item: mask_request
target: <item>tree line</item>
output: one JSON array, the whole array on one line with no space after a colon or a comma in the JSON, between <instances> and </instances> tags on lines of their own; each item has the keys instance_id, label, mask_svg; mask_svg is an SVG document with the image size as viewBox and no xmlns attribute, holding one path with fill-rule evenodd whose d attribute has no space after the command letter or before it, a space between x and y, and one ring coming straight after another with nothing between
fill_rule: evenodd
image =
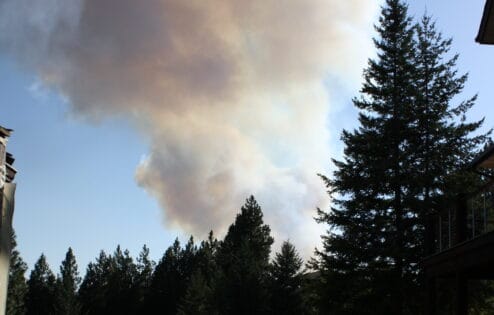
<instances>
[{"instance_id":1,"label":"tree line","mask_svg":"<svg viewBox=\"0 0 494 315\"><path fill-rule=\"evenodd\" d=\"M322 238L322 247L317 250L305 268L293 245L286 241L270 262L272 239L269 226L263 223L261 208L252 196L248 199L223 239L218 241L211 232L208 239L196 244L192 238L184 245L177 240L168 248L159 262L155 263L149 259L149 251L146 246L135 260L119 246L112 255L102 251L95 261L88 265L83 280L79 276L73 253L70 248L57 276L50 271L42 254L26 282L24 276L26 266L15 249L12 255L8 305L8 314L325 314L423 314L424 280L419 263L425 254L425 227L428 214L438 205L469 189L475 189L483 179L480 175L464 170L466 166L490 140L491 131L479 132L484 120L469 122L466 115L474 104L477 96L459 100L468 76L456 70L458 55L450 53L452 40L444 38L428 15L415 22L409 15L406 3L400 0L386 0L382 8L374 41L377 53L364 70L360 96L353 98L353 104L359 110L358 125L354 130L343 130L341 137L345 147L342 160L331 160L335 166L334 174L321 176L331 199L331 208L327 210L318 209L316 220L329 228ZM491 292L487 286L481 292Z\"/></svg>"},{"instance_id":2,"label":"tree line","mask_svg":"<svg viewBox=\"0 0 494 315\"><path fill-rule=\"evenodd\" d=\"M88 314L274 314L305 314L307 310L302 269L303 262L293 245L289 241L284 242L279 252L270 263L271 246L273 242L269 226L264 224L262 210L252 195L242 208L222 241L218 241L211 231L208 238L197 245L192 237L183 246L177 238L156 264L149 257L149 250L145 245L136 259L119 245L111 255L101 251L98 257L87 266L85 276L81 279L73 250L69 248L56 276L51 270L43 253L35 264L27 281L25 277L27 267L15 247L12 253L8 296L7 315L61 314L65 315Z\"/></svg>"}]
</instances>

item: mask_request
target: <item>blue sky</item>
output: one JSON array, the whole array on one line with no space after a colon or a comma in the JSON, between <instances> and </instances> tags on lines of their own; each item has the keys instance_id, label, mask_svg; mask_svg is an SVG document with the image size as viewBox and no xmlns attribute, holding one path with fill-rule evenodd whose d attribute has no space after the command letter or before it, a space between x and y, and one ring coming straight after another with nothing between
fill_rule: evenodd
<instances>
[{"instance_id":1,"label":"blue sky","mask_svg":"<svg viewBox=\"0 0 494 315\"><path fill-rule=\"evenodd\" d=\"M31 267L42 251L47 256L53 270L58 271L58 265L70 245L75 251L81 270L97 255L100 249L112 252L119 243L136 257L143 244L147 244L154 258L158 259L177 235L184 241L188 234L180 229L165 225L159 202L135 182L136 167L147 155L152 142L148 136L124 115L117 115L95 122L73 114L70 104L54 91L39 86L35 73L29 71L29 67L22 67L11 57L0 54L0 124L15 130L7 149L16 156L15 166L19 171L17 178L18 185L14 223L22 256ZM467 1L423 0L410 2L410 12L415 16L421 16L425 9L435 18L438 28L447 37L453 37L453 51L460 54L458 65L460 72L469 72L470 77L462 97L466 98L478 93L479 97L469 119L478 119L485 116L485 130L494 126L494 111L491 103L494 98L490 74L494 68L494 46L481 46L474 42L484 4L483 0ZM353 128L356 124L356 112L351 103L351 98L358 93L358 84L342 84L337 74L334 79L328 79L326 85L333 103L327 123L330 139L324 143L336 157L342 149L338 136L342 128ZM315 173L320 170L309 171Z\"/></svg>"},{"instance_id":2,"label":"blue sky","mask_svg":"<svg viewBox=\"0 0 494 315\"><path fill-rule=\"evenodd\" d=\"M16 181L18 185L14 223L22 256L31 266L43 251L54 268L61 261L67 248L72 246L83 266L101 250L111 251L120 243L136 254L144 243L151 247L156 257L178 235L176 231L164 229L160 212L156 201L135 184L134 177L135 168L146 149L147 142L133 131L125 120L109 121L96 125L75 119L67 113L67 106L59 96L45 92L41 96L30 91L34 78L23 72L7 61L2 60L0 67L8 79L1 80L0 89L2 124L16 130L7 148L16 156L15 166L19 171Z\"/></svg>"}]
</instances>

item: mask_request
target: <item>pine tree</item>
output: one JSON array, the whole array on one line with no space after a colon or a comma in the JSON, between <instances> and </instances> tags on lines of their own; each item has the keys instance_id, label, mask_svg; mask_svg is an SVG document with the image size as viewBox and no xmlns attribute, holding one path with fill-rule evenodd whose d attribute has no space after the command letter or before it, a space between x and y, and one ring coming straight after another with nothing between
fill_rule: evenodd
<instances>
[{"instance_id":1,"label":"pine tree","mask_svg":"<svg viewBox=\"0 0 494 315\"><path fill-rule=\"evenodd\" d=\"M139 275L138 278L138 282L141 287L145 288L149 287L151 280L153 271L156 263L149 258L149 248L145 245L144 245L137 259L137 270Z\"/></svg>"},{"instance_id":2,"label":"pine tree","mask_svg":"<svg viewBox=\"0 0 494 315\"><path fill-rule=\"evenodd\" d=\"M111 259L111 264L112 268L108 278L108 289L106 298L107 312L111 314L132 314L134 307L137 302L134 298L133 292L137 275L137 268L128 250L122 251L120 246L117 246Z\"/></svg>"},{"instance_id":3,"label":"pine tree","mask_svg":"<svg viewBox=\"0 0 494 315\"><path fill-rule=\"evenodd\" d=\"M288 315L292 314L297 315L304 314L305 308L302 293L302 281L300 269L301 269L303 262L293 245L286 240L282 245L280 253L277 253L270 269L271 288L271 314Z\"/></svg>"},{"instance_id":4,"label":"pine tree","mask_svg":"<svg viewBox=\"0 0 494 315\"><path fill-rule=\"evenodd\" d=\"M147 314L158 314L159 311L166 313L172 314L176 312L176 307L179 301L181 294L177 292L181 278L179 270L179 265L181 250L180 243L177 237L172 246L171 245L165 252L163 256L158 263L154 271L151 282L151 294L146 304L148 308Z\"/></svg>"},{"instance_id":5,"label":"pine tree","mask_svg":"<svg viewBox=\"0 0 494 315\"><path fill-rule=\"evenodd\" d=\"M178 239L176 239L173 245L168 248L162 258L156 266L151 283L151 295L147 304L149 314L155 314L159 313L174 314L178 311L179 304L185 295L189 282L196 267L195 262L197 252L197 248L194 244L193 238L191 237L183 250Z\"/></svg>"},{"instance_id":6,"label":"pine tree","mask_svg":"<svg viewBox=\"0 0 494 315\"><path fill-rule=\"evenodd\" d=\"M29 315L38 315L53 314L54 312L55 293L56 279L49 267L46 261L46 258L43 253L35 264L33 269L27 282L28 286L28 291L26 299L27 313Z\"/></svg>"},{"instance_id":7,"label":"pine tree","mask_svg":"<svg viewBox=\"0 0 494 315\"><path fill-rule=\"evenodd\" d=\"M17 245L15 233L13 230L11 236L11 247L12 249L10 258L9 281L8 285L7 302L6 313L10 315L24 315L26 312L26 308L25 301L28 288L25 277L25 273L27 270L27 264L22 259L19 252L16 248Z\"/></svg>"},{"instance_id":8,"label":"pine tree","mask_svg":"<svg viewBox=\"0 0 494 315\"><path fill-rule=\"evenodd\" d=\"M191 278L184 296L181 301L180 305L179 305L177 314L180 315L211 315L216 314L216 311L212 308L211 301L212 290L201 272L198 269L192 276Z\"/></svg>"},{"instance_id":9,"label":"pine tree","mask_svg":"<svg viewBox=\"0 0 494 315\"><path fill-rule=\"evenodd\" d=\"M111 255L107 255L104 251L101 251L95 262L90 262L87 267L85 276L81 284L79 291L79 299L81 303L82 314L101 315L108 314L107 309L107 299L109 288L108 284L110 280L110 276L114 268Z\"/></svg>"},{"instance_id":10,"label":"pine tree","mask_svg":"<svg viewBox=\"0 0 494 315\"><path fill-rule=\"evenodd\" d=\"M218 248L218 243L211 230L206 241L202 241L200 246L196 253L194 262L195 268L189 282L184 296L181 300L178 310L179 310L178 314L217 314L217 299L214 294L214 289L219 273L216 261L216 255Z\"/></svg>"},{"instance_id":11,"label":"pine tree","mask_svg":"<svg viewBox=\"0 0 494 315\"><path fill-rule=\"evenodd\" d=\"M184 283L185 284L184 288L187 288L188 283L197 267L197 255L198 249L194 242L194 239L191 235L188 241L181 253L180 258L180 273L182 274L182 278L186 280ZM185 294L185 289L184 292Z\"/></svg>"},{"instance_id":12,"label":"pine tree","mask_svg":"<svg viewBox=\"0 0 494 315\"><path fill-rule=\"evenodd\" d=\"M414 33L415 27L407 14L407 7L401 0L387 0L376 28L379 36L374 41L378 52L376 60L370 60L365 72L361 98L354 99L354 105L360 109L358 130L343 131L342 140L345 145L343 161L332 160L337 168L332 178L322 176L332 198L332 209L328 212L318 210L318 221L329 225L330 229L323 239L323 249L316 252L317 258L310 264L321 274L320 301L323 312L338 314L416 314L420 312L420 291L419 262L424 253L423 239L425 216L433 201L450 189L459 168L474 154L479 143L486 140L485 135L474 137L470 136L483 122L464 123L464 115L473 104L474 99L467 100L458 106L451 106L452 98L461 92L467 76L456 76L455 59L444 61L450 42L441 40L426 23Z\"/></svg>"},{"instance_id":13,"label":"pine tree","mask_svg":"<svg viewBox=\"0 0 494 315\"><path fill-rule=\"evenodd\" d=\"M418 74L417 87L418 96L416 108L417 112L417 145L420 149L416 153L416 160L421 169L417 174L416 181L421 183L422 190L417 192L424 209L437 209L439 205L449 204L456 199L459 193L471 193L480 187L482 181L477 174L469 171L464 165L470 161L477 155L479 146L485 145L491 132L469 136L482 125L483 120L472 122L466 122L467 111L475 104L476 96L470 98L451 106L456 96L461 93L468 78L467 74L459 75L455 69L459 57L458 53L447 59L450 51L452 40L443 38L441 33L436 30L435 24L430 16L424 15L417 25L417 49L416 62ZM471 289L477 293L469 297L469 304L473 306L483 304L482 297L492 293L492 288L480 281L476 287L473 283ZM446 119L454 119L452 123L446 124L442 122Z\"/></svg>"},{"instance_id":14,"label":"pine tree","mask_svg":"<svg viewBox=\"0 0 494 315\"><path fill-rule=\"evenodd\" d=\"M122 251L119 245L112 255L107 255L102 250L95 263L89 263L86 274L80 288L79 293L83 314L137 314L137 306L139 298L135 296L135 283L137 276L137 268L128 250Z\"/></svg>"},{"instance_id":15,"label":"pine tree","mask_svg":"<svg viewBox=\"0 0 494 315\"><path fill-rule=\"evenodd\" d=\"M207 240L201 242L201 244L197 252L197 257L196 261L198 269L210 287L214 287L214 282L217 276L218 268L216 258L219 246L219 242L214 236L213 231L210 231L209 235Z\"/></svg>"},{"instance_id":16,"label":"pine tree","mask_svg":"<svg viewBox=\"0 0 494 315\"><path fill-rule=\"evenodd\" d=\"M468 193L465 189L474 188L478 177L464 172L465 165L477 155L479 146L485 145L491 132L470 136L483 124L483 119L475 122L466 122L467 111L474 105L477 95L452 106L454 98L463 91L465 83L468 78L467 74L459 75L455 69L458 58L458 54L448 59L452 41L451 39L444 39L429 16L423 16L420 22L416 25L417 41L417 51L415 61L417 76L415 88L417 99L415 103L415 143L412 144L417 147L414 158L416 159L417 176L414 180L422 190L415 192L430 210L439 199L447 197L453 197L459 193Z\"/></svg>"},{"instance_id":17,"label":"pine tree","mask_svg":"<svg viewBox=\"0 0 494 315\"><path fill-rule=\"evenodd\" d=\"M55 309L57 314L70 315L75 315L80 314L81 311L77 295L78 288L81 281L78 270L76 259L70 246L60 267L60 274L57 279L56 300Z\"/></svg>"},{"instance_id":18,"label":"pine tree","mask_svg":"<svg viewBox=\"0 0 494 315\"><path fill-rule=\"evenodd\" d=\"M403 173L407 163L405 151L407 144L405 140L410 132L409 121L413 98L413 84L415 77L413 62L414 54L414 45L411 21L407 16L407 7L398 0L387 0L376 29L380 37L374 41L378 51L378 60L370 60L368 68L364 73L363 97L354 100L354 105L360 109L359 117L360 127L352 132L344 130L342 136L345 146L344 161L334 161L337 168L333 179L323 178L333 198L331 211L326 213L319 210L318 222L327 222L332 229L323 238L323 251L317 253L320 260L316 267L321 273L326 292L322 292L323 311L339 314L366 314L370 311L380 314L386 313L401 314L396 305L401 304L400 290L393 290L401 285L403 266L404 225L405 215L402 184L405 177Z\"/></svg>"},{"instance_id":19,"label":"pine tree","mask_svg":"<svg viewBox=\"0 0 494 315\"><path fill-rule=\"evenodd\" d=\"M145 301L149 295L153 272L155 267L155 262L149 258L149 248L145 245L144 245L137 259L137 275L133 291L133 300L136 301L135 309L137 314L142 314L145 309Z\"/></svg>"},{"instance_id":20,"label":"pine tree","mask_svg":"<svg viewBox=\"0 0 494 315\"><path fill-rule=\"evenodd\" d=\"M218 304L221 314L264 314L268 312L269 291L267 289L267 282L270 250L274 239L270 236L270 227L264 224L262 211L253 196L250 196L236 218L235 222L230 227L218 251L218 263L222 273L216 286L217 292L215 293L221 300Z\"/></svg>"}]
</instances>

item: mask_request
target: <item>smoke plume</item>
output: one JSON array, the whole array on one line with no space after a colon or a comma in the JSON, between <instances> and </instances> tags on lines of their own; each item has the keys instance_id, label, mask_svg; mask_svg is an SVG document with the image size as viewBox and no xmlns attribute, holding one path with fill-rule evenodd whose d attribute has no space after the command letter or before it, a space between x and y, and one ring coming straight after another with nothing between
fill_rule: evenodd
<instances>
[{"instance_id":1,"label":"smoke plume","mask_svg":"<svg viewBox=\"0 0 494 315\"><path fill-rule=\"evenodd\" d=\"M324 78L330 74L345 82L359 82L362 65L370 50L369 35L377 5L375 1L347 0L213 0L207 1L157 0L0 0L0 51L15 58L25 69L35 73L42 85L61 94L67 99L73 113L86 119L101 121L115 115L125 115L134 121L138 129L150 137L150 150L135 172L136 182L158 200L163 210L166 224L203 237L210 228L222 233L249 194L254 194L265 211L265 219L278 239L292 238L302 249L313 248L320 233L312 219L316 207L328 204L324 188L316 173L327 171L330 157L328 115L332 106Z\"/></svg>"}]
</instances>

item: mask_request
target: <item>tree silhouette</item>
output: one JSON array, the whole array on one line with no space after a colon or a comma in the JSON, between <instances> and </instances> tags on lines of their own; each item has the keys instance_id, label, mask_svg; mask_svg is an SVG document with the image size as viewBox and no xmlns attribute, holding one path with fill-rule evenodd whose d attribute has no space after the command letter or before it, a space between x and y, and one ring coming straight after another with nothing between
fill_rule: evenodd
<instances>
[{"instance_id":1,"label":"tree silhouette","mask_svg":"<svg viewBox=\"0 0 494 315\"><path fill-rule=\"evenodd\" d=\"M282 245L280 253L276 253L275 258L272 264L270 273L271 283L271 314L288 315L303 314L306 308L304 304L302 288L301 268L303 263L294 246L286 240Z\"/></svg>"},{"instance_id":2,"label":"tree silhouette","mask_svg":"<svg viewBox=\"0 0 494 315\"><path fill-rule=\"evenodd\" d=\"M27 270L27 264L22 259L19 252L16 248L17 245L15 232L12 229L11 236L11 247L12 249L10 259L9 280L8 287L7 300L6 313L10 315L25 315L27 310L25 302L28 289L25 277L25 274Z\"/></svg>"},{"instance_id":3,"label":"tree silhouette","mask_svg":"<svg viewBox=\"0 0 494 315\"><path fill-rule=\"evenodd\" d=\"M56 279L49 267L46 261L44 254L43 253L35 264L33 269L27 282L28 286L28 292L26 301L27 311L27 315L38 315L53 314L54 312Z\"/></svg>"},{"instance_id":4,"label":"tree silhouette","mask_svg":"<svg viewBox=\"0 0 494 315\"><path fill-rule=\"evenodd\" d=\"M81 308L77 296L78 287L81 281L78 270L76 259L70 246L60 267L60 274L57 279L57 283L55 295L55 310L57 314L72 315L80 314Z\"/></svg>"},{"instance_id":5,"label":"tree silhouette","mask_svg":"<svg viewBox=\"0 0 494 315\"><path fill-rule=\"evenodd\" d=\"M420 312L421 283L419 261L424 255L424 230L425 216L432 206L451 191L464 175L456 172L475 153L479 144L486 141L486 135L470 136L483 122L466 123L463 116L473 104L474 98L455 106L452 101L462 89L467 76L458 76L455 67L456 57L450 60L446 59L450 41L442 41L427 18L418 28L413 24L407 13L407 7L401 0L386 0L376 29L379 36L374 40L378 52L376 59L371 59L364 73L364 82L361 90L362 96L352 101L359 110L359 127L352 131L343 130L342 137L345 147L343 161L334 161L336 170L331 178L322 176L332 198L332 209L327 212L319 210L317 221L328 224L330 229L323 239L323 249L316 252L317 258L310 265L320 273L319 303L324 312L335 314L416 314Z\"/></svg>"},{"instance_id":6,"label":"tree silhouette","mask_svg":"<svg viewBox=\"0 0 494 315\"><path fill-rule=\"evenodd\" d=\"M222 271L218 281L216 294L220 301L219 305L221 314L264 314L268 312L269 292L267 288L269 257L273 239L270 235L270 227L264 224L262 211L254 197L250 196L233 223L229 228L224 240L220 246L218 254L218 263Z\"/></svg>"}]
</instances>

